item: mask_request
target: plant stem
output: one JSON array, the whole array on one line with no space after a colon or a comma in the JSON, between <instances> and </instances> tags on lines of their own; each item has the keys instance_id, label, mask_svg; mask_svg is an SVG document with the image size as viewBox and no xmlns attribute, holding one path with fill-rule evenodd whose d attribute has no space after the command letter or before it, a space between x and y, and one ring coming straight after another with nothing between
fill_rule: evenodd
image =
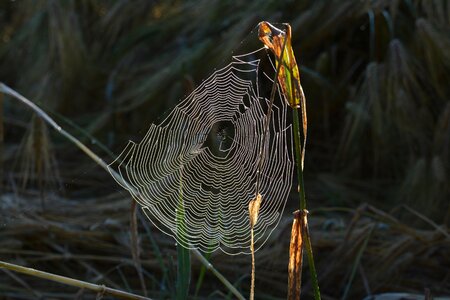
<instances>
[{"instance_id":1,"label":"plant stem","mask_svg":"<svg viewBox=\"0 0 450 300\"><path fill-rule=\"evenodd\" d=\"M295 158L297 166L298 187L299 199L299 204L300 210L306 209L306 200L304 184L303 173L302 159L301 148L300 136L301 132L300 130L299 119L298 108L293 108L293 126L294 126L293 130L295 150Z\"/></svg>"},{"instance_id":2,"label":"plant stem","mask_svg":"<svg viewBox=\"0 0 450 300\"><path fill-rule=\"evenodd\" d=\"M313 253L312 246L310 238L309 227L308 223L306 221L305 228L305 245L308 262L312 284L313 289L314 293L314 299L316 300L320 300L321 298L318 280L317 272L315 266Z\"/></svg>"},{"instance_id":3,"label":"plant stem","mask_svg":"<svg viewBox=\"0 0 450 300\"><path fill-rule=\"evenodd\" d=\"M303 174L302 153L301 149L302 145L300 141L300 137L301 131L299 123L299 117L298 108L293 108L293 122L294 146L295 158L297 166L298 185L299 201L299 205L301 210L306 210L306 203L305 188ZM314 295L314 300L321 300L320 292L314 260L312 247L310 239L308 223L306 221L305 228L305 245L308 262Z\"/></svg>"},{"instance_id":4,"label":"plant stem","mask_svg":"<svg viewBox=\"0 0 450 300\"><path fill-rule=\"evenodd\" d=\"M251 228L251 246L250 244L251 252L251 265L252 267L251 272L252 270L251 277L251 285L250 296L250 300L253 300L254 298L255 277L255 260L254 241L254 234L253 225Z\"/></svg>"},{"instance_id":5,"label":"plant stem","mask_svg":"<svg viewBox=\"0 0 450 300\"><path fill-rule=\"evenodd\" d=\"M192 252L208 270L212 272L229 290L237 299L241 300L245 300L245 299L242 295L225 277L219 272L214 267L197 249L193 249Z\"/></svg>"},{"instance_id":6,"label":"plant stem","mask_svg":"<svg viewBox=\"0 0 450 300\"><path fill-rule=\"evenodd\" d=\"M0 261L0 268L2 268L16 272L29 275L36 277L45 279L80 288L84 289L88 289L101 294L106 294L123 299L128 299L147 300L151 298L144 297L126 292L107 287L103 285L99 285L86 282L59 275L21 266Z\"/></svg>"},{"instance_id":7,"label":"plant stem","mask_svg":"<svg viewBox=\"0 0 450 300\"><path fill-rule=\"evenodd\" d=\"M189 291L190 280L191 274L191 263L190 250L180 243L177 243L177 274L176 297L178 300L187 299ZM183 194L183 165L180 166L180 171L179 202L178 207L176 212L177 234L177 239L184 241L187 240L186 236L186 232L187 228L185 222L185 212Z\"/></svg>"}]
</instances>

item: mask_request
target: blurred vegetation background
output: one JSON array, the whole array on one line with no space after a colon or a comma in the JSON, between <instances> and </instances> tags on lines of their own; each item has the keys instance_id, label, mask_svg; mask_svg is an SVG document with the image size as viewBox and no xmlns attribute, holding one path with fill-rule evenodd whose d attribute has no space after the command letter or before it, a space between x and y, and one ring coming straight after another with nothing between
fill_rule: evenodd
<instances>
[{"instance_id":1,"label":"blurred vegetation background","mask_svg":"<svg viewBox=\"0 0 450 300\"><path fill-rule=\"evenodd\" d=\"M450 110L450 3L444 0L238 1L126 1L88 0L46 1L0 1L0 80L37 103L64 127L91 147L107 161L112 161L129 139L139 141L151 123L161 121L164 115L213 71L229 62L234 51L260 48L255 29L260 20L292 24L294 50L300 65L302 83L307 98L310 129L305 166L306 191L311 212L312 237L324 299L358 299L370 294L388 291L422 292L427 287L436 295L450 294L449 182ZM154 298L171 298L176 280L174 242L144 220L139 223L141 257L146 287L139 283L138 269L132 258L129 225L131 199L109 176L72 145L53 132L27 108L7 97L2 97L0 114L0 258L64 275L144 294L144 289ZM283 220L266 247L257 253L256 291L260 298L280 299L286 296L288 243L291 217L296 201L291 201ZM16 299L96 297L88 293L31 278L0 271L0 298ZM230 257L214 252L211 262L244 293L248 293L250 257ZM228 292L212 274L206 274L203 284L198 279L202 267L194 260L191 294L203 298L224 298ZM310 292L308 275L305 271L305 294Z\"/></svg>"}]
</instances>

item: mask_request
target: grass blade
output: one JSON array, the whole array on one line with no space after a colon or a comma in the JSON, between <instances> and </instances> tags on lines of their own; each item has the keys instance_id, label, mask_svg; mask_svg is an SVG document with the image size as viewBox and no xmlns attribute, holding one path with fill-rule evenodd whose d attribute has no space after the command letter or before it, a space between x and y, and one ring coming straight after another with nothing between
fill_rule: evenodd
<instances>
[{"instance_id":1,"label":"grass blade","mask_svg":"<svg viewBox=\"0 0 450 300\"><path fill-rule=\"evenodd\" d=\"M200 261L204 265L221 281L236 298L240 300L245 300L245 299L242 295L222 274L217 271L211 263L207 260L205 258L198 250L194 249L193 248L192 252Z\"/></svg>"},{"instance_id":2,"label":"grass blade","mask_svg":"<svg viewBox=\"0 0 450 300\"><path fill-rule=\"evenodd\" d=\"M177 272L176 295L177 299L187 299L189 291L190 280L191 274L191 263L190 250L184 247L181 243L177 243ZM186 234L185 213L183 197L183 167L181 167L180 186L180 201L177 210L176 219L177 217L177 240L187 241Z\"/></svg>"},{"instance_id":3,"label":"grass blade","mask_svg":"<svg viewBox=\"0 0 450 300\"><path fill-rule=\"evenodd\" d=\"M177 259L178 263L177 268L177 299L187 299L189 289L191 273L191 261L190 250L184 247L179 243L177 245Z\"/></svg>"}]
</instances>

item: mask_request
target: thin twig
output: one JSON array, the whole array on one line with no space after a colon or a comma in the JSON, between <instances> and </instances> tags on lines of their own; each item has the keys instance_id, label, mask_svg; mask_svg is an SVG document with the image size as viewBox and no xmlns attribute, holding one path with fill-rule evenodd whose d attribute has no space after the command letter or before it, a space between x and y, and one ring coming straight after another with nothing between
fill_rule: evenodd
<instances>
[{"instance_id":1,"label":"thin twig","mask_svg":"<svg viewBox=\"0 0 450 300\"><path fill-rule=\"evenodd\" d=\"M108 294L122 299L146 300L151 299L144 297L126 292L111 288L101 285L94 284L79 280L42 271L0 261L0 268L2 268L16 272L29 275L36 277L41 278L68 285L91 290L100 293Z\"/></svg>"},{"instance_id":2,"label":"thin twig","mask_svg":"<svg viewBox=\"0 0 450 300\"><path fill-rule=\"evenodd\" d=\"M250 246L251 254L251 283L250 296L250 300L253 300L254 298L255 280L255 260L254 241L254 230L252 225L250 229L251 233L251 242Z\"/></svg>"}]
</instances>

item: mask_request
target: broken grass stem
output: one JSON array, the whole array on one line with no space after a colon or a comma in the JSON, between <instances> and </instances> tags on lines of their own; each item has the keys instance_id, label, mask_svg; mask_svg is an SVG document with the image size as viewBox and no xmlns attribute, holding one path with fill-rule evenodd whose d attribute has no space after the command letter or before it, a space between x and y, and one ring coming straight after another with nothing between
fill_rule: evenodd
<instances>
[{"instance_id":1,"label":"broken grass stem","mask_svg":"<svg viewBox=\"0 0 450 300\"><path fill-rule=\"evenodd\" d=\"M88 289L94 291L98 293L107 294L119 298L124 299L128 299L147 300L151 298L144 297L126 292L107 287L103 285L99 285L90 283L84 281L78 280L63 276L58 275L51 273L41 271L34 269L21 266L0 261L0 268L2 268L16 272L33 276L72 286L84 289Z\"/></svg>"}]
</instances>

